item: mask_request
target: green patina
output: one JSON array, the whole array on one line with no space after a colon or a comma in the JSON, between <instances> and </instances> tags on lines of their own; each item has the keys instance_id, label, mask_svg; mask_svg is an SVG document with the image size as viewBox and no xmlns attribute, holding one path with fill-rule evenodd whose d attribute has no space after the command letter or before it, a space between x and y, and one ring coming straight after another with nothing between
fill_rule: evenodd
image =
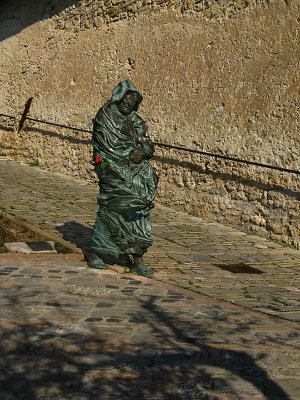
<instances>
[{"instance_id":1,"label":"green patina","mask_svg":"<svg viewBox=\"0 0 300 400\"><path fill-rule=\"evenodd\" d=\"M127 80L117 85L110 100L99 110L93 122L93 158L91 162L99 179L100 194L97 199L99 207L92 237L91 248L93 256L89 261L90 267L105 268L105 262L112 262L130 266L130 255L140 259L152 243L150 232L151 228L149 221L150 211L154 206L153 201L155 196L158 180L155 169L147 161L153 156L154 148L146 134L147 126L144 120L136 114L139 105L142 100L142 96L131 81ZM140 262L133 266L136 273L145 274L153 273Z\"/></svg>"}]
</instances>

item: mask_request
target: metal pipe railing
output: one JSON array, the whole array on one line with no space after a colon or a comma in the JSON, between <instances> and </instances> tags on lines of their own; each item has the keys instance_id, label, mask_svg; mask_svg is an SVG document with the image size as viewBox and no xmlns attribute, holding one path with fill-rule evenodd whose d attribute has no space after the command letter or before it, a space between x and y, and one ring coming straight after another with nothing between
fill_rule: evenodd
<instances>
[{"instance_id":1,"label":"metal pipe railing","mask_svg":"<svg viewBox=\"0 0 300 400\"><path fill-rule=\"evenodd\" d=\"M189 149L177 146L155 142L153 142L156 146L174 149L181 151L184 151L221 159L227 160L239 163L243 163L248 165L252 165L261 167L295 174L300 175L300 171L280 167L267 164L261 163L256 162L223 155L219 154L211 153L193 149ZM25 120L23 117L23 122L27 120L49 125L77 131L82 132L89 133L93 133L93 131L83 129L55 123L25 116ZM16 117L9 115L0 113L0 116L7 117L7 118L16 119Z\"/></svg>"}]
</instances>

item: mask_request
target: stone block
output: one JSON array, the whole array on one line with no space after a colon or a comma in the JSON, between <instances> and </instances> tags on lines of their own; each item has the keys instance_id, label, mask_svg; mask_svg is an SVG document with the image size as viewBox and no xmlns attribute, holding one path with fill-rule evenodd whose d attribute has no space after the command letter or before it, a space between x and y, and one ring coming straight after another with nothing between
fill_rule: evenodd
<instances>
[{"instance_id":1,"label":"stone block","mask_svg":"<svg viewBox=\"0 0 300 400\"><path fill-rule=\"evenodd\" d=\"M56 253L56 251L54 247L54 242L52 241L46 241L44 242L32 242L32 244L29 242L20 242L6 243L5 242L4 247L11 252L18 253L23 253L27 254L34 253Z\"/></svg>"}]
</instances>

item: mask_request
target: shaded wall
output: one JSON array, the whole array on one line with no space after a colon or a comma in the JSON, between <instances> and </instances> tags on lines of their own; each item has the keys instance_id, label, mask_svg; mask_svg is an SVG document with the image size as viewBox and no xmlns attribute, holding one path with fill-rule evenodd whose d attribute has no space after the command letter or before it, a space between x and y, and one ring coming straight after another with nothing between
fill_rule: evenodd
<instances>
[{"instance_id":1,"label":"shaded wall","mask_svg":"<svg viewBox=\"0 0 300 400\"><path fill-rule=\"evenodd\" d=\"M67 8L78 3L79 0L28 0L24 1L16 0L0 1L0 41L17 34L27 27L41 20L47 20Z\"/></svg>"},{"instance_id":2,"label":"shaded wall","mask_svg":"<svg viewBox=\"0 0 300 400\"><path fill-rule=\"evenodd\" d=\"M30 116L88 129L97 110L110 96L112 88L122 79L132 79L145 97L138 113L149 123L149 135L155 141L223 154L299 170L299 135L296 130L299 119L298 73L299 45L297 12L299 3L295 1L199 1L163 2L147 1L81 1L27 26L17 34L0 42L1 83L1 112L14 113L21 112L28 97L34 97ZM160 176L159 201L185 210L210 220L241 227L299 247L299 178L294 175L158 148L153 164L157 166ZM0 142L2 150L14 157L30 161L38 159L41 167L89 179L96 179L88 163L91 153L90 136L31 123L20 135L8 129L8 121L3 119Z\"/></svg>"}]
</instances>

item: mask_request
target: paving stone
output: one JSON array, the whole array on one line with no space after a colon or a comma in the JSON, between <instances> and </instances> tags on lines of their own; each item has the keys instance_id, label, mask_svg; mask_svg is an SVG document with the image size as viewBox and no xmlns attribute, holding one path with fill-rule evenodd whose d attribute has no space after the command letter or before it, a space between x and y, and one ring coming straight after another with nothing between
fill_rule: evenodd
<instances>
[{"instance_id":1,"label":"paving stone","mask_svg":"<svg viewBox=\"0 0 300 400\"><path fill-rule=\"evenodd\" d=\"M296 312L279 312L275 314L285 319L293 321L300 322L300 310Z\"/></svg>"},{"instance_id":2,"label":"paving stone","mask_svg":"<svg viewBox=\"0 0 300 400\"><path fill-rule=\"evenodd\" d=\"M213 224L157 204L152 213L154 244L145 258L157 272L151 279L116 272L89 269L84 262L52 259L42 260L28 258L15 261L0 259L0 322L0 398L7 400L14 399L109 399L116 398L157 400L166 398L220 400L298 400L300 393L299 343L300 327L299 321L300 283L296 273L300 252L218 224ZM29 221L43 222L43 229L67 237L69 241L88 247L96 209L97 186L4 159L1 163L0 194L0 206L7 207L11 206L12 193L23 193L14 198L16 214L21 217L25 214ZM217 267L241 263L262 270L263 274L234 274ZM75 196L79 199L76 204L70 204ZM180 286L188 287L189 291L181 291ZM275 319L270 319L268 315L273 314Z\"/></svg>"}]
</instances>

